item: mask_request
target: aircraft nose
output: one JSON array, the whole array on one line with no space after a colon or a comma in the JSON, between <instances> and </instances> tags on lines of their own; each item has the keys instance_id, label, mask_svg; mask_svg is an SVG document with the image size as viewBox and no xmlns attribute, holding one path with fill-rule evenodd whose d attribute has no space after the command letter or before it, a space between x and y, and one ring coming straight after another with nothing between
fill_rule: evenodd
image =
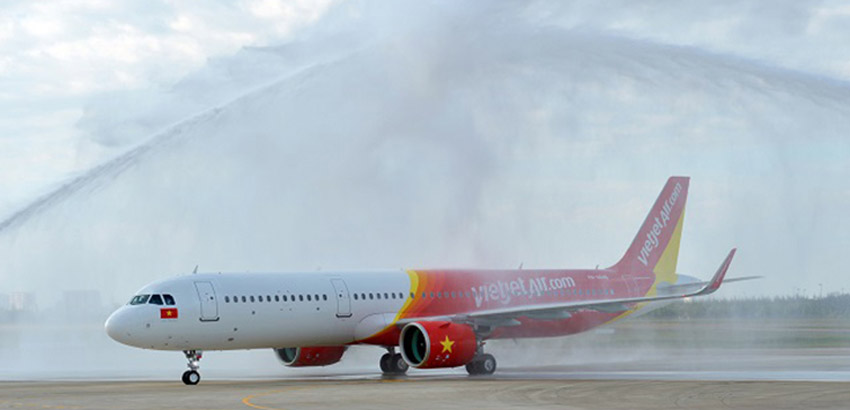
<instances>
[{"instance_id":1,"label":"aircraft nose","mask_svg":"<svg viewBox=\"0 0 850 410\"><path fill-rule=\"evenodd\" d=\"M123 307L112 313L106 321L104 326L109 337L116 341L125 344L130 344L129 341L132 336L131 329L131 322L128 311Z\"/></svg>"}]
</instances>

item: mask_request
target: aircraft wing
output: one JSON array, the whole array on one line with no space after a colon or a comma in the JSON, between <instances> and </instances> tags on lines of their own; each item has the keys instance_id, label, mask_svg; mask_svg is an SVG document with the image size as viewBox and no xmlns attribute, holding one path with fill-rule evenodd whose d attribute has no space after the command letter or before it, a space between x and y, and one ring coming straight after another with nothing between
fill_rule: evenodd
<instances>
[{"instance_id":1,"label":"aircraft wing","mask_svg":"<svg viewBox=\"0 0 850 410\"><path fill-rule=\"evenodd\" d=\"M547 320L565 319L571 316L570 312L582 310L592 310L611 313L629 311L636 303L652 302L702 296L708 295L715 292L721 286L736 249L732 249L712 278L695 291L652 296L625 298L618 298L543 304L509 307L472 312L456 315L422 318L406 318L398 321L397 325L423 320L446 320L458 323L476 324L486 326L510 326L520 324L516 317L527 317L536 319Z\"/></svg>"},{"instance_id":2,"label":"aircraft wing","mask_svg":"<svg viewBox=\"0 0 850 410\"><path fill-rule=\"evenodd\" d=\"M665 295L686 292L701 288L710 282L706 281L703 281L701 282L696 282L663 286L659 285L657 289L659 294L663 294ZM749 276L732 278L724 278L723 283L728 283L751 280L764 278L762 277L764 276L757 275L753 276Z\"/></svg>"}]
</instances>

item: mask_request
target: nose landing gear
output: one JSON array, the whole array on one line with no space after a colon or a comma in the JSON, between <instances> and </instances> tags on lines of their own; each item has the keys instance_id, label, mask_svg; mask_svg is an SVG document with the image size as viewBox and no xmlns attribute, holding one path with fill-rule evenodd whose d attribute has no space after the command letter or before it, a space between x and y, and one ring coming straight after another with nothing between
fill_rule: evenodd
<instances>
[{"instance_id":1,"label":"nose landing gear","mask_svg":"<svg viewBox=\"0 0 850 410\"><path fill-rule=\"evenodd\" d=\"M202 357L202 352L194 350L186 350L184 354L188 362L187 366L189 367L189 370L185 371L182 376L182 381L187 385L197 385L200 380L200 376L197 370L199 369L199 361Z\"/></svg>"}]
</instances>

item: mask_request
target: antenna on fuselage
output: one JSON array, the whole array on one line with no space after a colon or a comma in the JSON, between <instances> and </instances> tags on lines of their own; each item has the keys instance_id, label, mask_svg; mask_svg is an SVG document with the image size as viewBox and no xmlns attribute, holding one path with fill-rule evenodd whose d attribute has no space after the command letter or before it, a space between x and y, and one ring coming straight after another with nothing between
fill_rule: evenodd
<instances>
[{"instance_id":1,"label":"antenna on fuselage","mask_svg":"<svg viewBox=\"0 0 850 410\"><path fill-rule=\"evenodd\" d=\"M198 269L199 265L198 267L197 263L192 272L192 274L197 274Z\"/></svg>"},{"instance_id":2,"label":"antenna on fuselage","mask_svg":"<svg viewBox=\"0 0 850 410\"><path fill-rule=\"evenodd\" d=\"M523 266L524 262L521 262L518 267L518 270L522 270L523 268Z\"/></svg>"}]
</instances>

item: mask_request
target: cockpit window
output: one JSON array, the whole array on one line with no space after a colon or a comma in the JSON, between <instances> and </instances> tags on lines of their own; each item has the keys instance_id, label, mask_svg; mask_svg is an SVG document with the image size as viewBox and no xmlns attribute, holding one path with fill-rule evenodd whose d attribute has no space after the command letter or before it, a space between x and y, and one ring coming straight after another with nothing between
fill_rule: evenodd
<instances>
[{"instance_id":1,"label":"cockpit window","mask_svg":"<svg viewBox=\"0 0 850 410\"><path fill-rule=\"evenodd\" d=\"M175 301L171 294L164 294L163 297L165 304L171 306L175 305Z\"/></svg>"},{"instance_id":2,"label":"cockpit window","mask_svg":"<svg viewBox=\"0 0 850 410\"><path fill-rule=\"evenodd\" d=\"M149 304L162 305L163 305L162 297L160 295L156 294L153 295L152 294L148 302Z\"/></svg>"},{"instance_id":3,"label":"cockpit window","mask_svg":"<svg viewBox=\"0 0 850 410\"><path fill-rule=\"evenodd\" d=\"M136 305L143 304L147 303L148 299L149 299L150 295L137 295L130 301L130 305Z\"/></svg>"}]
</instances>

